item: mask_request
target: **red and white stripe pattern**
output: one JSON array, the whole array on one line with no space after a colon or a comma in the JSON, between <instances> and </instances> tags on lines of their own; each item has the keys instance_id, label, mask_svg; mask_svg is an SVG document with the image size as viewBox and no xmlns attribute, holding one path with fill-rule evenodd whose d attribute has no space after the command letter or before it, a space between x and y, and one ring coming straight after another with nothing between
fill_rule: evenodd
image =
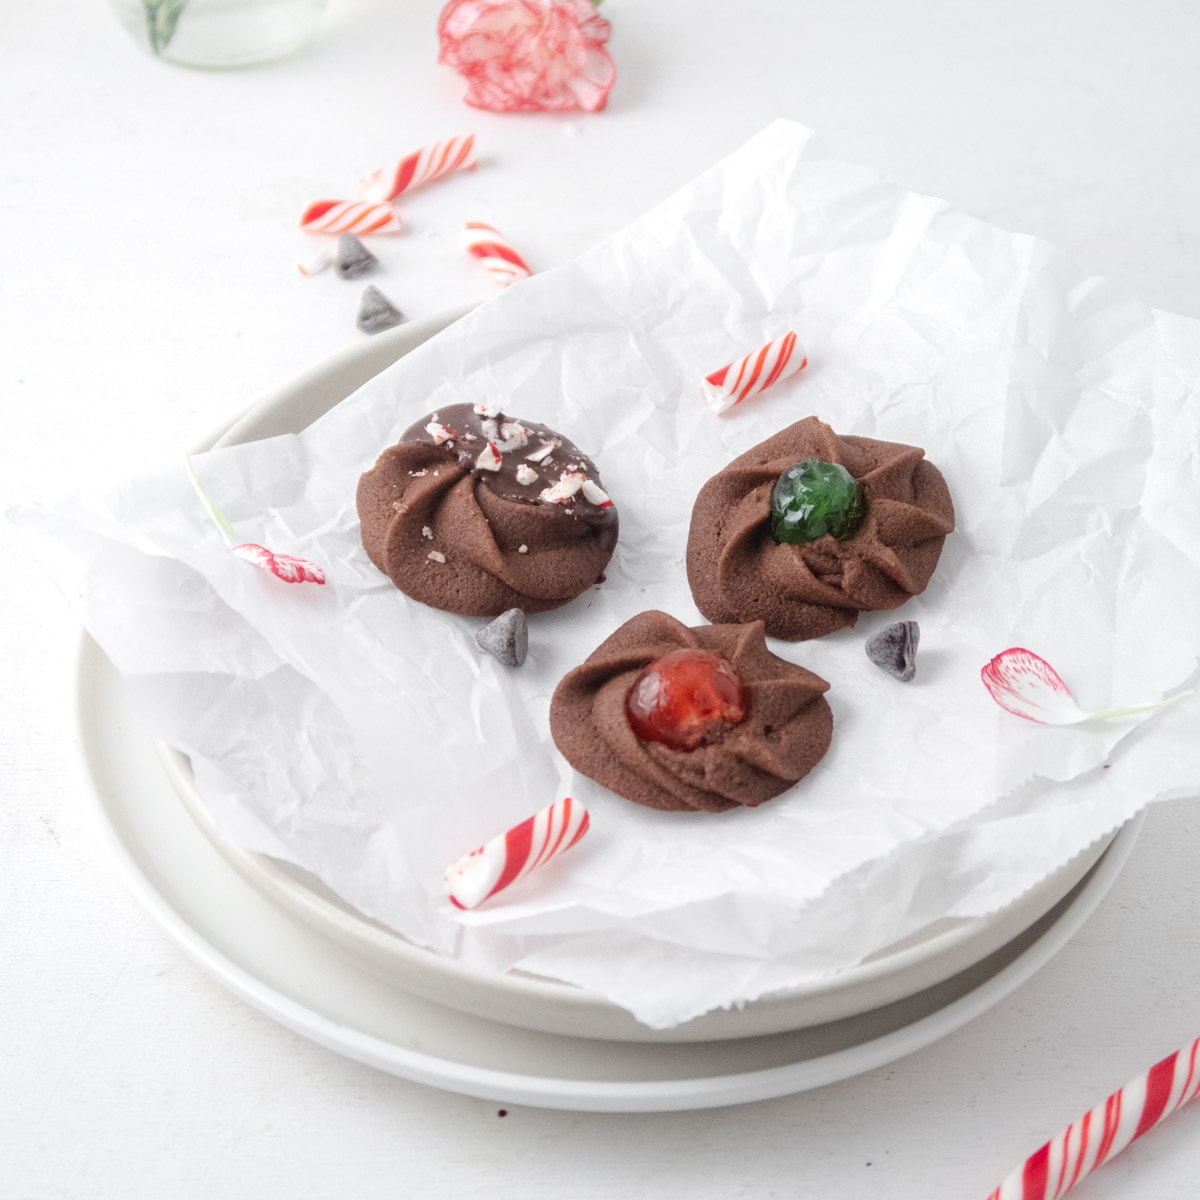
<instances>
[{"instance_id":1,"label":"red and white stripe pattern","mask_svg":"<svg viewBox=\"0 0 1200 1200\"><path fill-rule=\"evenodd\" d=\"M351 232L357 235L399 232L403 227L398 213L390 204L351 200L318 200L309 205L300 217L300 226L307 231L339 235L345 232Z\"/></svg>"},{"instance_id":2,"label":"red and white stripe pattern","mask_svg":"<svg viewBox=\"0 0 1200 1200\"><path fill-rule=\"evenodd\" d=\"M1193 694L1192 688L1160 700L1093 711L1085 711L1078 705L1066 683L1050 664L1032 651L1019 647L1012 647L993 657L981 670L982 681L996 703L1012 714L1037 723L1060 726L1078 724L1085 721L1126 717L1157 711Z\"/></svg>"},{"instance_id":3,"label":"red and white stripe pattern","mask_svg":"<svg viewBox=\"0 0 1200 1200\"><path fill-rule=\"evenodd\" d=\"M981 670L982 681L996 703L1012 714L1037 723L1056 725L1077 724L1089 716L1079 707L1066 683L1048 662L1033 652L1021 647L1012 647L993 657Z\"/></svg>"},{"instance_id":4,"label":"red and white stripe pattern","mask_svg":"<svg viewBox=\"0 0 1200 1200\"><path fill-rule=\"evenodd\" d=\"M326 581L324 571L311 561L282 553L271 551L260 545L252 543L244 543L231 547L234 555L266 570L285 583L312 583L323 585Z\"/></svg>"},{"instance_id":5,"label":"red and white stripe pattern","mask_svg":"<svg viewBox=\"0 0 1200 1200\"><path fill-rule=\"evenodd\" d=\"M992 1193L988 1200L1055 1200L1090 1173L1200 1093L1200 1038L1189 1046L1166 1057L1112 1095L1033 1154Z\"/></svg>"},{"instance_id":6,"label":"red and white stripe pattern","mask_svg":"<svg viewBox=\"0 0 1200 1200\"><path fill-rule=\"evenodd\" d=\"M552 804L452 864L444 875L445 888L452 904L459 909L473 909L576 844L588 830L590 821L587 809L569 797Z\"/></svg>"},{"instance_id":7,"label":"red and white stripe pattern","mask_svg":"<svg viewBox=\"0 0 1200 1200\"><path fill-rule=\"evenodd\" d=\"M701 394L717 414L723 413L769 387L776 382L797 372L807 365L807 358L794 332L788 332L750 354L713 372L706 377L701 386Z\"/></svg>"},{"instance_id":8,"label":"red and white stripe pattern","mask_svg":"<svg viewBox=\"0 0 1200 1200\"><path fill-rule=\"evenodd\" d=\"M466 135L445 140L423 148L403 158L393 166L376 170L364 178L359 185L359 193L364 199L377 202L391 201L406 191L455 171L475 168L475 135Z\"/></svg>"},{"instance_id":9,"label":"red and white stripe pattern","mask_svg":"<svg viewBox=\"0 0 1200 1200\"><path fill-rule=\"evenodd\" d=\"M496 281L505 286L533 274L523 259L495 228L483 222L468 222L459 236L460 245L470 254L480 260Z\"/></svg>"}]
</instances>

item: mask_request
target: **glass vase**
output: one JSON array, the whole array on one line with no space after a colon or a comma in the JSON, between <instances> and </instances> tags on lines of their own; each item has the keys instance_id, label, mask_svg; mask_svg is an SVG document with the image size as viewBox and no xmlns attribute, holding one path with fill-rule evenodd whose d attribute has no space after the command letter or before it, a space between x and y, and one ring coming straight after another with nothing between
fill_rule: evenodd
<instances>
[{"instance_id":1,"label":"glass vase","mask_svg":"<svg viewBox=\"0 0 1200 1200\"><path fill-rule=\"evenodd\" d=\"M313 35L327 0L108 0L121 23L141 46L159 58L181 65L206 68L224 68L248 66L281 58L295 51Z\"/></svg>"}]
</instances>

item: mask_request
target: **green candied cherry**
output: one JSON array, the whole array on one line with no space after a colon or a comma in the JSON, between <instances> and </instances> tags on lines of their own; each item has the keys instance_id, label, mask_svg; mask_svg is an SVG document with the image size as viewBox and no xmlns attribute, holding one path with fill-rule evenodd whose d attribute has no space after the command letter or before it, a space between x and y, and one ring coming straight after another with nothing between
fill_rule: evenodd
<instances>
[{"instance_id":1,"label":"green candied cherry","mask_svg":"<svg viewBox=\"0 0 1200 1200\"><path fill-rule=\"evenodd\" d=\"M811 458L798 462L784 471L771 492L771 527L776 543L807 544L829 534L838 540L847 540L858 532L865 517L866 504L860 484L842 465Z\"/></svg>"}]
</instances>

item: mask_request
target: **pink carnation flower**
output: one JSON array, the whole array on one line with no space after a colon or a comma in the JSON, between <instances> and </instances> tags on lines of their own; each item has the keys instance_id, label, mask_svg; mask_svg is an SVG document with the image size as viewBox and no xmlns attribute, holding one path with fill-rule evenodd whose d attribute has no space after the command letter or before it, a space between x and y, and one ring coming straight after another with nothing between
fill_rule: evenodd
<instances>
[{"instance_id":1,"label":"pink carnation flower","mask_svg":"<svg viewBox=\"0 0 1200 1200\"><path fill-rule=\"evenodd\" d=\"M603 110L616 76L616 68L604 45L611 33L610 22L597 15L591 0L450 0L439 18L439 62L450 65L468 80L466 102L475 107L498 112L584 110Z\"/></svg>"}]
</instances>

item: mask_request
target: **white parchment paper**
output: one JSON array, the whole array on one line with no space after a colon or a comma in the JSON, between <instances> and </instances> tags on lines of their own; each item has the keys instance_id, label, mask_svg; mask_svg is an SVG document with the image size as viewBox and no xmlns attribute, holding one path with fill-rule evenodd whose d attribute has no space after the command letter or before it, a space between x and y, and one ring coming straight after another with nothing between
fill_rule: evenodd
<instances>
[{"instance_id":1,"label":"white parchment paper","mask_svg":"<svg viewBox=\"0 0 1200 1200\"><path fill-rule=\"evenodd\" d=\"M512 287L385 372L302 434L211 452L194 460L199 478L242 538L317 561L329 585L288 587L229 555L192 493L181 460L100 496L25 507L12 518L120 670L159 734L191 755L201 790L227 838L307 867L354 906L421 944L492 970L525 969L597 989L657 1028L842 969L938 919L985 914L1008 902L1154 799L1194 793L1200 781L1194 698L1152 717L1055 730L1018 720L992 704L978 669L1005 646L1024 645L1052 661L1086 709L1156 699L1193 681L1200 653L1200 325L1148 309L1035 239L1003 232L831 156L805 128L781 120L636 223L574 262ZM921 445L948 478L959 518L928 591L894 613L866 615L853 631L772 649L828 678L836 728L831 752L801 785L760 809L717 815L643 811L571 772L548 736L547 709L556 681L631 615L652 607L699 625L682 564L692 501L702 483L738 453L810 413L843 432ZM595 459L621 515L621 540L605 581L559 612L532 617L530 660L515 672L480 654L472 637L480 623L412 603L375 570L361 549L353 497L358 476L423 413L457 401L486 402L562 431ZM588 805L593 831L571 852L470 915L451 910L440 881L448 862L566 793ZM713 417L698 396L703 375L791 328L801 335L811 366L726 418ZM921 622L917 680L901 685L868 662L862 647L871 631L902 616Z\"/></svg>"}]
</instances>

